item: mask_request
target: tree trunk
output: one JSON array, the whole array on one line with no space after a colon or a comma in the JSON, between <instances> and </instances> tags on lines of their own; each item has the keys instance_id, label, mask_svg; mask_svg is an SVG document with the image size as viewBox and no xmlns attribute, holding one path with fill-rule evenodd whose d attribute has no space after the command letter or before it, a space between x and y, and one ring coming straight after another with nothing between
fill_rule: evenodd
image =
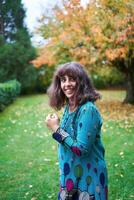
<instances>
[{"instance_id":1,"label":"tree trunk","mask_svg":"<svg viewBox=\"0 0 134 200\"><path fill-rule=\"evenodd\" d=\"M131 72L128 72L127 76L126 79L127 77L126 84L126 96L123 102L126 103L134 104L134 71L129 71Z\"/></svg>"},{"instance_id":2,"label":"tree trunk","mask_svg":"<svg viewBox=\"0 0 134 200\"><path fill-rule=\"evenodd\" d=\"M0 35L4 36L4 23L2 18L0 14Z\"/></svg>"}]
</instances>

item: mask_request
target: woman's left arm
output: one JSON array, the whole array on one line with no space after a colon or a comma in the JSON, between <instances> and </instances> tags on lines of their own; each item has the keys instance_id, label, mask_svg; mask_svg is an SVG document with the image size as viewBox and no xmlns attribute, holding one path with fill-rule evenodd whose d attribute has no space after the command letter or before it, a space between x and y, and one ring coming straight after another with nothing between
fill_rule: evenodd
<instances>
[{"instance_id":1,"label":"woman's left arm","mask_svg":"<svg viewBox=\"0 0 134 200\"><path fill-rule=\"evenodd\" d=\"M77 136L75 140L66 132L63 129L59 128L53 135L54 138L59 142L66 146L74 153L78 156L85 156L91 152L92 145L93 145L96 139L96 136L99 131L101 126L99 113L95 107L91 105L86 105L82 108L78 121L77 132Z\"/></svg>"}]
</instances>

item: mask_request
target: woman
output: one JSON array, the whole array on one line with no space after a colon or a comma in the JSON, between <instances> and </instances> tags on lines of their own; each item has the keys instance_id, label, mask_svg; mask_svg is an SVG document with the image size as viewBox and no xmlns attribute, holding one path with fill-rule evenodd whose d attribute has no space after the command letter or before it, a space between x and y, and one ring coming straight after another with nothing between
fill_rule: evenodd
<instances>
[{"instance_id":1,"label":"woman","mask_svg":"<svg viewBox=\"0 0 134 200\"><path fill-rule=\"evenodd\" d=\"M61 121L59 126L59 120L57 114L48 115L46 119L46 124L53 132L52 136L59 144L58 152L60 175L60 191L58 197L59 200L108 200L108 192L107 173L106 164L104 158L104 154L105 150L101 141L101 133L102 119L99 112L94 103L100 96L95 90L86 72L84 71L83 66L76 62L71 62L63 65L58 68L56 72L52 83L48 91L50 99L50 106L58 110L65 106L64 113Z\"/></svg>"}]
</instances>

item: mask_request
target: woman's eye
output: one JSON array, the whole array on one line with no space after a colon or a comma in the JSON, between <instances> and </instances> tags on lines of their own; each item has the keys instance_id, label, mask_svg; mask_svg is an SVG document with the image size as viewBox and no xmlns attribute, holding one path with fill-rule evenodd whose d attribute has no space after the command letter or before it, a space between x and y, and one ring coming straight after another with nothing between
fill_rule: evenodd
<instances>
[{"instance_id":1,"label":"woman's eye","mask_svg":"<svg viewBox=\"0 0 134 200\"><path fill-rule=\"evenodd\" d=\"M60 77L60 81L64 83L65 82L68 80L68 81L73 82L76 80L72 77L64 78L65 77L61 78Z\"/></svg>"},{"instance_id":2,"label":"woman's eye","mask_svg":"<svg viewBox=\"0 0 134 200\"><path fill-rule=\"evenodd\" d=\"M74 78L70 77L69 80L71 81L75 81Z\"/></svg>"},{"instance_id":3,"label":"woman's eye","mask_svg":"<svg viewBox=\"0 0 134 200\"><path fill-rule=\"evenodd\" d=\"M60 79L61 82L65 82L65 79L63 78Z\"/></svg>"}]
</instances>

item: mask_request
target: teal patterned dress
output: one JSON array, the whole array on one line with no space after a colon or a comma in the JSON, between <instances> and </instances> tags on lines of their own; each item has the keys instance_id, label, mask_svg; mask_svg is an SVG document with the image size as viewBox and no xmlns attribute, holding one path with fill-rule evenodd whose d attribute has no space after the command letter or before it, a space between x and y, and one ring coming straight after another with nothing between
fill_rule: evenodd
<instances>
[{"instance_id":1,"label":"teal patterned dress","mask_svg":"<svg viewBox=\"0 0 134 200\"><path fill-rule=\"evenodd\" d=\"M60 128L53 134L53 138L59 142L58 154L60 174L60 191L58 196L58 200L64 200L68 199L77 200L108 200L108 184L106 163L104 159L105 150L101 141L101 135L102 119L98 110L96 106L93 102L89 101L84 104L78 107L75 112L69 112L68 106L65 107L64 113L61 121Z\"/></svg>"}]
</instances>

